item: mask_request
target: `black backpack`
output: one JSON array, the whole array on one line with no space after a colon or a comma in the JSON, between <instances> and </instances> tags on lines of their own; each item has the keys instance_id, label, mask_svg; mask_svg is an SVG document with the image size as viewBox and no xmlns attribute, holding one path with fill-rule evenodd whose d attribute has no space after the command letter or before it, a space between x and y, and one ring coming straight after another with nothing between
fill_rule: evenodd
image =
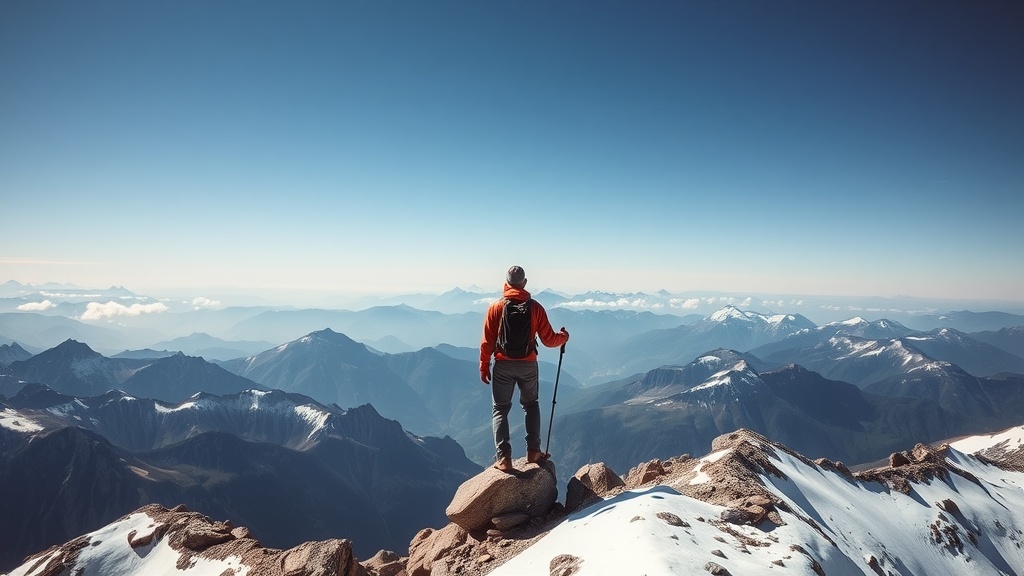
<instances>
[{"instance_id":1,"label":"black backpack","mask_svg":"<svg viewBox=\"0 0 1024 576\"><path fill-rule=\"evenodd\" d=\"M520 302L506 299L503 309L496 345L497 349L506 357L515 359L524 358L537 350L537 346L533 331L531 309L532 299Z\"/></svg>"}]
</instances>

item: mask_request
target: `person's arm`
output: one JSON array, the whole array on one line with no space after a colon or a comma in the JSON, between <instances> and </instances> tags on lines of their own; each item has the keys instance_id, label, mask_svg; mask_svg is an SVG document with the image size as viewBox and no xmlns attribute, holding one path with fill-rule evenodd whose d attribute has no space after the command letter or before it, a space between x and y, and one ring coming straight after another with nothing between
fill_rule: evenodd
<instances>
[{"instance_id":1,"label":"person's arm","mask_svg":"<svg viewBox=\"0 0 1024 576\"><path fill-rule=\"evenodd\" d=\"M490 383L491 378L490 369L490 362L494 352L495 344L500 323L501 305L492 304L488 309L484 320L482 337L480 347L480 365L481 381L485 383Z\"/></svg>"},{"instance_id":2,"label":"person's arm","mask_svg":"<svg viewBox=\"0 0 1024 576\"><path fill-rule=\"evenodd\" d=\"M554 348L563 345L568 341L569 335L563 326L560 331L555 332L551 326L546 311L535 299L531 305L531 316L534 328L540 340L545 346Z\"/></svg>"}]
</instances>

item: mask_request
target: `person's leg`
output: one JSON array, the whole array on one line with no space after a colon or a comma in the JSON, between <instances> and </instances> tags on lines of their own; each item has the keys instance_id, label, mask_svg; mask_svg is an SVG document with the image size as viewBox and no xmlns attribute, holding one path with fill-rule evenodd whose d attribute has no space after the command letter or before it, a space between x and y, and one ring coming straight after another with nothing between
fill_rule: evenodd
<instances>
[{"instance_id":1,"label":"person's leg","mask_svg":"<svg viewBox=\"0 0 1024 576\"><path fill-rule=\"evenodd\" d=\"M491 387L492 391L492 429L496 452L496 460L501 460L506 457L511 457L511 448L509 440L509 433L508 414L510 410L515 383L514 376L511 372L509 364L514 364L518 362L496 360L493 366Z\"/></svg>"},{"instance_id":2,"label":"person's leg","mask_svg":"<svg viewBox=\"0 0 1024 576\"><path fill-rule=\"evenodd\" d=\"M541 422L541 417L539 405L539 375L537 362L520 362L520 366L517 372L517 380L520 390L519 399L525 414L526 442L528 454L532 452L540 452L541 440L540 432Z\"/></svg>"}]
</instances>

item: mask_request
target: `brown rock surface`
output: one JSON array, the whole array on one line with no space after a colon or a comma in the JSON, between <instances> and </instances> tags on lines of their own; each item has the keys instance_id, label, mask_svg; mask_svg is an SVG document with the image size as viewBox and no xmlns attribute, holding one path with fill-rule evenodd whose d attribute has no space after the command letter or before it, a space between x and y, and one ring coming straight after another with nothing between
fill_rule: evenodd
<instances>
[{"instance_id":1,"label":"brown rock surface","mask_svg":"<svg viewBox=\"0 0 1024 576\"><path fill-rule=\"evenodd\" d=\"M431 573L431 567L435 562L448 556L455 550L467 544L470 538L469 533L457 524L451 523L439 530L427 529L421 530L410 543L409 556L406 567L409 576L425 576Z\"/></svg>"},{"instance_id":2,"label":"brown rock surface","mask_svg":"<svg viewBox=\"0 0 1024 576\"><path fill-rule=\"evenodd\" d=\"M623 480L612 470L603 463L586 464L580 468L567 484L565 504L567 511L573 511L587 504L598 500L613 490L625 486Z\"/></svg>"},{"instance_id":3,"label":"brown rock surface","mask_svg":"<svg viewBox=\"0 0 1024 576\"><path fill-rule=\"evenodd\" d=\"M405 571L407 559L400 557L396 552L381 550L369 559L360 563L365 569L369 576L397 576Z\"/></svg>"},{"instance_id":4,"label":"brown rock surface","mask_svg":"<svg viewBox=\"0 0 1024 576\"><path fill-rule=\"evenodd\" d=\"M523 514L530 518L543 517L551 510L557 500L555 465L549 459L535 464L528 463L524 457L515 461L515 470L509 474L490 467L464 483L458 489L452 501L445 511L450 521L469 531L485 529L493 525L492 519L509 514Z\"/></svg>"},{"instance_id":5,"label":"brown rock surface","mask_svg":"<svg viewBox=\"0 0 1024 576\"><path fill-rule=\"evenodd\" d=\"M253 539L235 536L239 532L227 523L213 521L199 513L190 512L181 505L170 510L157 504L149 504L114 522L123 522L131 515L143 513L151 517L154 526L152 533L139 535L133 531L128 534L124 545L140 548L165 543L179 554L176 567L184 570L197 558L222 561L233 555L241 558L241 564L250 568L250 576L360 576L365 573L353 556L350 541L337 539L315 542L307 542L286 551L266 548ZM77 573L81 568L76 568L80 550L93 544L91 535L85 535L60 546L53 547L27 559L25 563L33 566L32 573L55 576L59 574Z\"/></svg>"}]
</instances>

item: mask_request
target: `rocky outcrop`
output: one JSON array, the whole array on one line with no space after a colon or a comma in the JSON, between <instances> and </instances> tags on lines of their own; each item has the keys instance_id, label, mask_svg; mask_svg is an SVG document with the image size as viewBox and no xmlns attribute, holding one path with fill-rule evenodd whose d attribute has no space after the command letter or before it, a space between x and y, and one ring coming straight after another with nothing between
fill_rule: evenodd
<instances>
[{"instance_id":1,"label":"rocky outcrop","mask_svg":"<svg viewBox=\"0 0 1024 576\"><path fill-rule=\"evenodd\" d=\"M446 512L450 521L467 531L482 530L493 528L505 531L533 518L546 516L554 505L558 495L554 463L549 460L536 464L528 464L525 458L514 462L515 470L509 474L490 467L464 483L458 489Z\"/></svg>"},{"instance_id":2,"label":"rocky outcrop","mask_svg":"<svg viewBox=\"0 0 1024 576\"><path fill-rule=\"evenodd\" d=\"M218 522L179 506L172 509L151 503L99 530L30 557L25 562L26 572L43 576L56 576L60 574L97 573L97 567L89 564L96 556L86 556L81 553L88 548L101 549L107 562L117 558L150 557L149 551L158 547L166 547L177 554L176 568L183 570L200 562L222 563L224 573L235 573L236 569L246 568L248 573L263 576L363 576L367 573L353 556L349 540L334 539L316 542L307 542L288 550L277 550L264 547L243 528L235 528L228 522ZM123 576L142 576L155 570L163 571L166 567L148 566L144 563L117 562L124 569Z\"/></svg>"},{"instance_id":3,"label":"rocky outcrop","mask_svg":"<svg viewBox=\"0 0 1024 576\"><path fill-rule=\"evenodd\" d=\"M523 458L514 461L515 470L509 474L490 467L460 486L446 512L451 522L441 530L428 528L419 532L411 542L406 567L407 576L433 576L485 574L507 557L526 547L555 518L564 516L564 507L557 505L556 466L550 459L533 465Z\"/></svg>"},{"instance_id":4,"label":"rocky outcrop","mask_svg":"<svg viewBox=\"0 0 1024 576\"><path fill-rule=\"evenodd\" d=\"M394 552L381 550L371 558L360 563L369 576L399 576L405 570L407 558L403 558Z\"/></svg>"},{"instance_id":5,"label":"rocky outcrop","mask_svg":"<svg viewBox=\"0 0 1024 576\"><path fill-rule=\"evenodd\" d=\"M702 459L695 459L686 455L664 461L658 460L643 463L626 473L625 484L626 489L636 489L657 484L669 486L688 496L713 504L725 506L740 512L729 512L728 517L735 520L744 519L741 524L768 518L778 523L782 522L777 514L770 515L777 500L765 487L760 478L762 474L781 476L781 472L770 462L775 450L783 450L809 463L805 458L749 430L741 429L719 437L712 442L712 453Z\"/></svg>"},{"instance_id":6,"label":"rocky outcrop","mask_svg":"<svg viewBox=\"0 0 1024 576\"><path fill-rule=\"evenodd\" d=\"M915 482L925 482L935 478L946 479L951 474L956 474L978 484L977 478L968 471L964 470L953 464L946 458L949 448L945 443L937 448L919 443L911 451L894 453L890 457L888 466L864 471L854 475L858 480L882 483L892 489L909 495L911 489L911 484Z\"/></svg>"},{"instance_id":7,"label":"rocky outcrop","mask_svg":"<svg viewBox=\"0 0 1024 576\"><path fill-rule=\"evenodd\" d=\"M456 524L451 523L444 528L437 530L426 528L416 535L410 544L409 554L406 569L409 576L425 576L433 574L434 564L447 558L462 557L468 556L468 548L473 548L469 540L469 533Z\"/></svg>"},{"instance_id":8,"label":"rocky outcrop","mask_svg":"<svg viewBox=\"0 0 1024 576\"><path fill-rule=\"evenodd\" d=\"M567 484L565 506L567 512L571 512L586 505L599 501L602 497L616 489L626 486L623 480L612 470L603 463L586 464L580 468Z\"/></svg>"},{"instance_id":9,"label":"rocky outcrop","mask_svg":"<svg viewBox=\"0 0 1024 576\"><path fill-rule=\"evenodd\" d=\"M641 486L648 484L665 475L666 471L664 464L660 459L654 459L634 467L628 472L625 479L625 484L631 488Z\"/></svg>"}]
</instances>

